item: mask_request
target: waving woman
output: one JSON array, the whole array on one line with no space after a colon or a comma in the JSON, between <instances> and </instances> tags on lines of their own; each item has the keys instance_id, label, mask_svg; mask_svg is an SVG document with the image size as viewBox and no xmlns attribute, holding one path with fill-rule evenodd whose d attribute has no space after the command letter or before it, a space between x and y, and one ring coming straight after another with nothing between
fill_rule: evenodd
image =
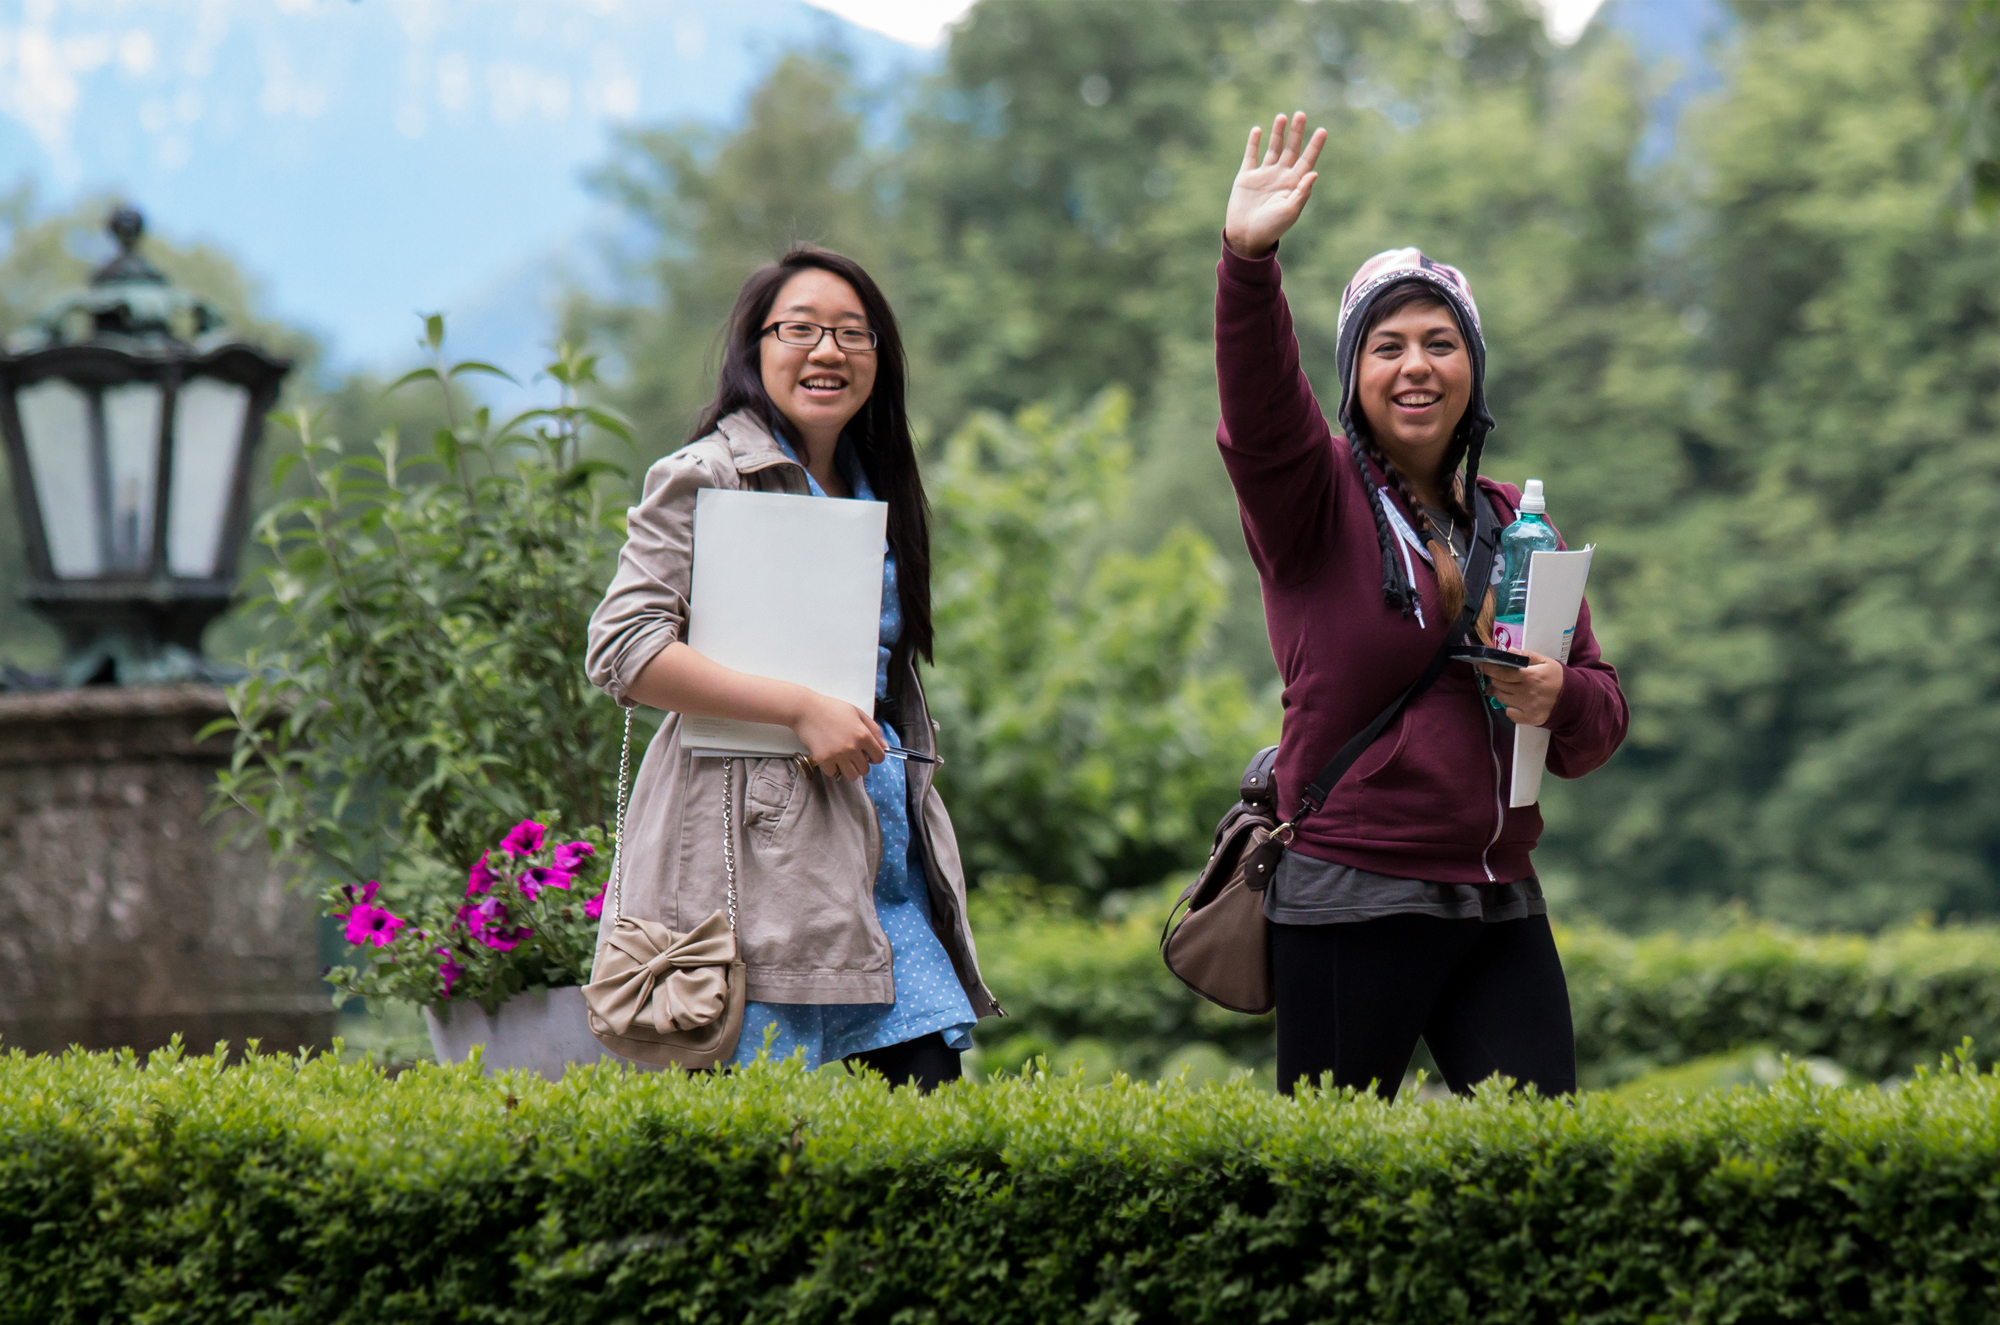
<instances>
[{"instance_id":1,"label":"waving woman","mask_svg":"<svg viewBox=\"0 0 2000 1325\"><path fill-rule=\"evenodd\" d=\"M1325 130L1306 138L1304 114L1275 120L1265 151L1254 128L1228 202L1215 308L1222 450L1261 583L1270 641L1283 679L1284 724L1276 768L1280 814L1298 827L1264 897L1272 934L1280 1086L1288 1091L1302 1078L1394 1093L1421 1036L1454 1090L1499 1073L1550 1094L1575 1089L1574 1040L1564 980L1530 854L1543 826L1536 807L1507 808L1514 724L1550 729L1549 770L1573 778L1600 766L1622 742L1629 714L1614 669L1603 661L1584 606L1567 663L1538 656L1521 671L1491 669L1485 687L1505 703L1504 717L1487 704L1473 666L1454 661L1355 762L1317 811L1299 818L1302 791L1326 762L1422 673L1464 608L1477 502L1489 503L1487 530L1514 519L1518 490L1476 476L1481 446L1492 425L1483 390L1486 348L1470 286L1460 272L1408 247L1366 261L1342 293L1337 334L1340 434L1329 426L1304 375L1275 251L1313 193Z\"/></svg>"},{"instance_id":2,"label":"waving woman","mask_svg":"<svg viewBox=\"0 0 2000 1325\"><path fill-rule=\"evenodd\" d=\"M914 664L932 648L927 510L904 405L904 360L894 316L880 289L856 262L803 246L748 278L729 323L718 391L687 444L649 470L614 580L591 621L587 663L590 679L623 704L790 726L811 753L811 768L791 759L732 760L740 820L725 827L724 760L694 757L680 745L678 717L668 718L646 753L629 801L625 907L683 931L723 904L725 831L734 850L740 897L737 927L750 1001L735 1062L753 1059L771 1032L778 1057L802 1050L810 1067L845 1058L926 1089L960 1075L959 1056L975 1018L998 1012L978 973L955 836L931 777L934 733ZM696 492L708 487L884 501L888 506L874 712L792 684L743 674L704 658L686 645Z\"/></svg>"}]
</instances>

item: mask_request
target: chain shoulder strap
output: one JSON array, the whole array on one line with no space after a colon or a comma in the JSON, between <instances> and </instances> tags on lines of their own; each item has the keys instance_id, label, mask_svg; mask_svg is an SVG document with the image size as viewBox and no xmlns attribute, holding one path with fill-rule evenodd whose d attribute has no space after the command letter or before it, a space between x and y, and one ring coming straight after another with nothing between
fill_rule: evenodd
<instances>
[{"instance_id":1,"label":"chain shoulder strap","mask_svg":"<svg viewBox=\"0 0 2000 1325\"><path fill-rule=\"evenodd\" d=\"M624 729L620 763L612 874L612 922L614 926L622 911L622 869L629 780L629 763L631 747L632 708L625 710ZM737 930L737 876L733 837L733 759L724 759L723 849L727 887L727 916L732 935Z\"/></svg>"},{"instance_id":2,"label":"chain shoulder strap","mask_svg":"<svg viewBox=\"0 0 2000 1325\"><path fill-rule=\"evenodd\" d=\"M614 926L622 911L622 868L628 789L633 707L625 708L617 797L612 876L612 922Z\"/></svg>"}]
</instances>

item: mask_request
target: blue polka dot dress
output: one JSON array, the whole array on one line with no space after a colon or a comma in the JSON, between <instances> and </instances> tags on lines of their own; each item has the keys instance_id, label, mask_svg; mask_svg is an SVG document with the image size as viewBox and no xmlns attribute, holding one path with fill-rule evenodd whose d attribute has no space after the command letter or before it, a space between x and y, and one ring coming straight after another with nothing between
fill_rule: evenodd
<instances>
[{"instance_id":1,"label":"blue polka dot dress","mask_svg":"<svg viewBox=\"0 0 2000 1325\"><path fill-rule=\"evenodd\" d=\"M892 758L871 766L863 784L880 823L882 851L873 896L878 921L893 947L893 1003L815 1005L751 1002L746 1007L741 1037L732 1065L754 1062L771 1033L770 1054L780 1060L802 1050L808 1069L852 1055L941 1032L948 1047L961 1051L971 1047L970 1030L977 1019L943 945L933 929L926 880L911 824L905 761ZM885 554L876 683L876 696L887 698L890 653L902 633L895 558ZM835 459L858 499L875 499L849 444L843 439ZM894 729L880 723L884 741L899 745ZM812 495L827 495L808 473ZM780 439L788 456L797 461L793 448Z\"/></svg>"}]
</instances>

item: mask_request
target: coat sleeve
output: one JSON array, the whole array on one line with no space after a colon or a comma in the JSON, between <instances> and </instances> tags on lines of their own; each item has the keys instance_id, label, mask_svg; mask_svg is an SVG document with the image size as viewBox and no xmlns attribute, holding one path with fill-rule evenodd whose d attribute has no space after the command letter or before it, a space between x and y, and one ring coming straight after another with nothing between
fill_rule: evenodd
<instances>
[{"instance_id":1,"label":"coat sleeve","mask_svg":"<svg viewBox=\"0 0 2000 1325\"><path fill-rule=\"evenodd\" d=\"M1259 260L1240 257L1224 246L1218 269L1216 309L1216 356L1221 415L1217 441L1237 496L1248 547L1262 574L1282 584L1318 570L1335 535L1339 486L1353 476L1338 461L1333 435L1301 368L1299 348L1275 254Z\"/></svg>"},{"instance_id":2,"label":"coat sleeve","mask_svg":"<svg viewBox=\"0 0 2000 1325\"><path fill-rule=\"evenodd\" d=\"M699 443L657 461L647 473L639 503L627 511L627 539L620 552L615 573L589 624L585 662L587 678L625 707L635 705L627 691L649 662L663 649L686 636L693 553L694 509L698 490L717 485Z\"/></svg>"}]
</instances>

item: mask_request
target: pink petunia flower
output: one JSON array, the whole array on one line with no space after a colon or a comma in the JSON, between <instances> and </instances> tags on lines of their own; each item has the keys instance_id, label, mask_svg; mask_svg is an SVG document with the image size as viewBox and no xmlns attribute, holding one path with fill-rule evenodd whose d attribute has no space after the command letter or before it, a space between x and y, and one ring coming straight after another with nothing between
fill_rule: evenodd
<instances>
[{"instance_id":1,"label":"pink petunia flower","mask_svg":"<svg viewBox=\"0 0 2000 1325\"><path fill-rule=\"evenodd\" d=\"M516 857L525 857L541 849L546 839L546 826L531 820L523 820L507 833L500 844L500 850Z\"/></svg>"},{"instance_id":2,"label":"pink petunia flower","mask_svg":"<svg viewBox=\"0 0 2000 1325\"><path fill-rule=\"evenodd\" d=\"M486 893L500 877L489 865L489 853L484 853L469 871L465 896L474 897Z\"/></svg>"},{"instance_id":3,"label":"pink petunia flower","mask_svg":"<svg viewBox=\"0 0 2000 1325\"><path fill-rule=\"evenodd\" d=\"M572 876L569 872L555 867L538 866L525 871L522 875L519 884L521 891L531 900L537 897L543 888L568 889Z\"/></svg>"},{"instance_id":4,"label":"pink petunia flower","mask_svg":"<svg viewBox=\"0 0 2000 1325\"><path fill-rule=\"evenodd\" d=\"M600 892L586 903L585 910L586 917L593 920L600 919L606 897L606 890Z\"/></svg>"},{"instance_id":5,"label":"pink petunia flower","mask_svg":"<svg viewBox=\"0 0 2000 1325\"><path fill-rule=\"evenodd\" d=\"M580 869L583 861L594 854L594 847L589 843L581 840L559 844L555 849L553 855L553 864L555 868L573 873Z\"/></svg>"},{"instance_id":6,"label":"pink petunia flower","mask_svg":"<svg viewBox=\"0 0 2000 1325\"><path fill-rule=\"evenodd\" d=\"M347 942L358 946L364 944L387 948L405 922L385 909L368 905L356 905L347 915L347 922L344 933Z\"/></svg>"},{"instance_id":7,"label":"pink petunia flower","mask_svg":"<svg viewBox=\"0 0 2000 1325\"><path fill-rule=\"evenodd\" d=\"M443 947L434 950L445 959L439 964L439 973L442 983L442 991L446 999L450 997L454 984L465 972L466 968L451 958L449 949Z\"/></svg>"}]
</instances>

